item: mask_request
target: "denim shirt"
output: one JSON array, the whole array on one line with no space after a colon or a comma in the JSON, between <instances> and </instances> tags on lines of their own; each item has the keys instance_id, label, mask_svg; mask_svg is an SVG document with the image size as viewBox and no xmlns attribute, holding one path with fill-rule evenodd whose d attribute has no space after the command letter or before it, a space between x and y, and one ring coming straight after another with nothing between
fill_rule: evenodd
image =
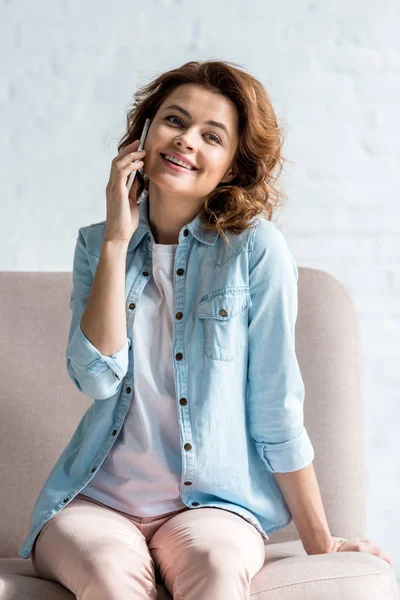
<instances>
[{"instance_id":1,"label":"denim shirt","mask_svg":"<svg viewBox=\"0 0 400 600\"><path fill-rule=\"evenodd\" d=\"M266 542L270 533L283 528L292 521L292 516L274 476L274 472L292 472L308 466L314 460L314 450L303 422L304 386L295 351L295 327L298 305L297 290L298 270L283 235L274 223L261 216L254 217L250 228L238 234L227 233L231 248L218 232L203 229L199 215L180 229L175 257L172 355L182 461L180 496L187 508L215 507L236 513L254 526ZM152 233L148 218L149 198L146 192L141 203L139 223L129 243L126 260L126 303L127 336L124 346L112 356L102 355L83 333L79 323L88 300L104 237L105 221L79 228L73 262L73 285L70 300L72 315L66 354L66 367L74 385L93 400L47 478L33 507L28 535L17 553L21 558L29 558L35 539L45 524L80 493L97 472L119 435L132 400L134 377L134 344L130 338L135 312L144 288L152 275Z\"/></svg>"}]
</instances>

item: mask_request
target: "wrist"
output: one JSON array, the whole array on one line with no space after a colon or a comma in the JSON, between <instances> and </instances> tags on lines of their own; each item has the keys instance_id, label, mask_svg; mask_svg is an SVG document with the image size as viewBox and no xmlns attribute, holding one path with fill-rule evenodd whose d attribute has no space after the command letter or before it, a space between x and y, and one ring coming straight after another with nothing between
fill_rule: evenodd
<instances>
[{"instance_id":1,"label":"wrist","mask_svg":"<svg viewBox=\"0 0 400 600\"><path fill-rule=\"evenodd\" d=\"M101 248L101 253L106 254L110 256L126 256L128 250L129 242L121 241L115 240L117 241L109 240L103 240Z\"/></svg>"},{"instance_id":2,"label":"wrist","mask_svg":"<svg viewBox=\"0 0 400 600\"><path fill-rule=\"evenodd\" d=\"M103 239L103 243L102 245L110 247L118 247L127 248L129 245L130 240L118 240L108 239L104 237Z\"/></svg>"},{"instance_id":3,"label":"wrist","mask_svg":"<svg viewBox=\"0 0 400 600\"><path fill-rule=\"evenodd\" d=\"M346 539L342 539L340 540L333 540L333 545L331 551L330 549L330 553L334 553L339 551L340 547L347 541Z\"/></svg>"}]
</instances>

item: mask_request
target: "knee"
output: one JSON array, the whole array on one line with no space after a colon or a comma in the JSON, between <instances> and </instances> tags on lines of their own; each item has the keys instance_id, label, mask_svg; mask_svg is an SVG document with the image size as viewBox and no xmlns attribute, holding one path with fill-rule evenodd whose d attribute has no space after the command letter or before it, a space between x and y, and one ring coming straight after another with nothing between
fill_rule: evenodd
<instances>
[{"instance_id":1,"label":"knee","mask_svg":"<svg viewBox=\"0 0 400 600\"><path fill-rule=\"evenodd\" d=\"M212 548L202 549L196 552L194 557L191 557L192 564L195 564L202 569L206 570L208 573L229 574L240 571L242 566L245 570L245 562L242 553L239 548L237 548L231 545L217 544Z\"/></svg>"}]
</instances>

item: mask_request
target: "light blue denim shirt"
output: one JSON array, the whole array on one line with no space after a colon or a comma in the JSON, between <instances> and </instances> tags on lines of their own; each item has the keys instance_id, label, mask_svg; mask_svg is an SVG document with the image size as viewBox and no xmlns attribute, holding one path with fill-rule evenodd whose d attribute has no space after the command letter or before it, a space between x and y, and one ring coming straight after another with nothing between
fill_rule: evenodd
<instances>
[{"instance_id":1,"label":"light blue denim shirt","mask_svg":"<svg viewBox=\"0 0 400 600\"><path fill-rule=\"evenodd\" d=\"M227 232L231 248L217 232L204 230L198 215L180 230L174 268L174 316L172 354L177 412L181 437L182 467L180 493L183 502L188 508L214 507L232 511L253 524L267 542L270 533L283 528L293 520L273 473L299 470L313 462L314 450L303 422L304 386L295 352L295 327L298 305L297 290L298 270L283 235L274 223L260 216L254 218L249 229L237 235ZM66 354L66 366L71 380L80 391L93 399L71 439L51 470L33 507L29 532L18 553L21 558L29 558L35 538L45 524L80 493L97 472L119 435L132 400L134 376L133 345L129 335L142 292L152 274L152 234L148 217L149 195L144 192L138 227L129 243L126 261L126 299L127 339L122 349L110 356L102 355L85 336L80 326L81 316L86 306L100 254L106 221L79 228L73 262L73 287L70 300L72 315Z\"/></svg>"}]
</instances>

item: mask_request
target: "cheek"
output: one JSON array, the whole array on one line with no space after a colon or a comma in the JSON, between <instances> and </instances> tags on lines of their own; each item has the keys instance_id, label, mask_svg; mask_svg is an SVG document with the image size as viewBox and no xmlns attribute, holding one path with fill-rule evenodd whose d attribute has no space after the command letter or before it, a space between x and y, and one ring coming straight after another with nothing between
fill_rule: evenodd
<instances>
[{"instance_id":1,"label":"cheek","mask_svg":"<svg viewBox=\"0 0 400 600\"><path fill-rule=\"evenodd\" d=\"M147 138L153 147L156 145L159 146L167 139L170 139L173 132L171 129L162 124L153 125L153 129L149 132Z\"/></svg>"}]
</instances>

